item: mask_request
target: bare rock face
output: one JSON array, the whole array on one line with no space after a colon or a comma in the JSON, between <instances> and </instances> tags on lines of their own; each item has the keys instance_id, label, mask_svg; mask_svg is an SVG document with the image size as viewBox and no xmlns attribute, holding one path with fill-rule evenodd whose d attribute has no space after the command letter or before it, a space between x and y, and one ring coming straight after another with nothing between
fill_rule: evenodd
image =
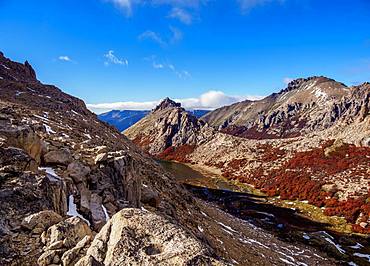
<instances>
[{"instance_id":1,"label":"bare rock face","mask_svg":"<svg viewBox=\"0 0 370 266\"><path fill-rule=\"evenodd\" d=\"M3 171L6 172L11 173L9 172L18 173L25 171L36 171L38 166L35 160L30 157L26 152L20 149L11 147L7 148L4 148L0 147L0 167L1 165Z\"/></svg>"},{"instance_id":2,"label":"bare rock face","mask_svg":"<svg viewBox=\"0 0 370 266\"><path fill-rule=\"evenodd\" d=\"M78 161L76 161L69 164L67 170L70 177L72 177L75 183L79 183L84 181L86 177L91 171L90 167L85 165L82 163Z\"/></svg>"},{"instance_id":3,"label":"bare rock face","mask_svg":"<svg viewBox=\"0 0 370 266\"><path fill-rule=\"evenodd\" d=\"M73 261L80 256L79 254L83 249L92 239L92 232L87 224L81 219L77 217L72 217L50 227L42 235L42 240L45 245L44 252L38 259L38 265L45 266L52 264L58 264L62 261L64 265L73 265Z\"/></svg>"},{"instance_id":4,"label":"bare rock face","mask_svg":"<svg viewBox=\"0 0 370 266\"><path fill-rule=\"evenodd\" d=\"M80 260L76 265L87 265L86 260L95 261L104 265L204 265L223 265L215 260L211 259L205 246L192 236L182 229L166 220L158 215L137 209L124 209L114 215L96 236L87 251L85 257ZM208 261L204 264L197 263L199 261Z\"/></svg>"},{"instance_id":5,"label":"bare rock face","mask_svg":"<svg viewBox=\"0 0 370 266\"><path fill-rule=\"evenodd\" d=\"M170 147L178 147L184 145L196 145L201 143L208 139L212 134L213 130L207 126L204 122L199 120L191 114L185 111L180 104L166 98L148 115L131 127L124 131L124 134L145 150L152 154L158 154Z\"/></svg>"},{"instance_id":6,"label":"bare rock face","mask_svg":"<svg viewBox=\"0 0 370 266\"><path fill-rule=\"evenodd\" d=\"M368 114L369 106L370 86L365 83L359 86L348 87L345 85L334 80L324 77L312 77L304 79L297 79L288 84L287 88L278 93L274 93L261 100L255 101L244 101L220 108L210 112L201 118L212 126L221 130L226 133L233 135L250 139L276 139L303 136L313 132L324 130L336 126L342 126L356 121L361 122Z\"/></svg>"},{"instance_id":7,"label":"bare rock face","mask_svg":"<svg viewBox=\"0 0 370 266\"><path fill-rule=\"evenodd\" d=\"M47 229L47 230L43 237L44 238L43 242L48 246L50 246L59 241L63 241L63 246L67 248L72 248L81 240L87 235L92 236L92 232L87 223L78 217L71 217L54 225Z\"/></svg>"},{"instance_id":8,"label":"bare rock face","mask_svg":"<svg viewBox=\"0 0 370 266\"><path fill-rule=\"evenodd\" d=\"M50 151L44 155L43 159L46 164L54 164L67 165L72 161L72 157L70 151L67 149L57 149L59 150L54 150Z\"/></svg>"},{"instance_id":9,"label":"bare rock face","mask_svg":"<svg viewBox=\"0 0 370 266\"><path fill-rule=\"evenodd\" d=\"M62 216L51 210L44 210L46 211L41 211L37 213L28 216L24 218L22 222L22 226L30 230L32 230L37 227L42 229L44 230L48 228L53 225L62 221Z\"/></svg>"},{"instance_id":10,"label":"bare rock face","mask_svg":"<svg viewBox=\"0 0 370 266\"><path fill-rule=\"evenodd\" d=\"M10 146L19 148L24 150L32 158L38 163L40 163L40 159L42 152L43 144L39 137L32 128L28 126L24 126L10 127L9 125L3 124L0 129L0 138L3 138L6 143L6 146L10 147Z\"/></svg>"}]
</instances>

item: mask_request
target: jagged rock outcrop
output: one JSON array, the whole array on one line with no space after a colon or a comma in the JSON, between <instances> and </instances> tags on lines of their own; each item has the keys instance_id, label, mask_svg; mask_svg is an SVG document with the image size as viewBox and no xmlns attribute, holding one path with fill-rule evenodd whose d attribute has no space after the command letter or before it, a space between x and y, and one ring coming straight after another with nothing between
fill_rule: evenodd
<instances>
[{"instance_id":1,"label":"jagged rock outcrop","mask_svg":"<svg viewBox=\"0 0 370 266\"><path fill-rule=\"evenodd\" d=\"M36 80L36 76L31 66L27 62L25 65L13 62L0 54L0 236L0 265L36 265L39 258L39 264L62 263L71 264L84 254L84 249L93 238L85 239L81 236L88 230L98 232L111 216L123 208L144 206L176 223L181 223L181 227L189 229L191 224L185 214L192 201L188 193L174 182L173 178L125 137L112 127L98 120L96 115L90 112L82 101L65 93L53 86L43 84ZM54 212L64 218L59 224L58 234L65 238L64 232L68 232L69 224L78 219L77 225L83 223L85 232L81 235L73 229L70 234L73 244L67 245L59 239L55 241L46 240L46 250L42 250L41 235L45 238L52 238L55 234L45 228L49 220L45 218L45 224L38 222L36 226L27 225L25 218L31 220L42 217L47 212ZM140 202L142 190L145 194L144 202ZM189 203L182 202L185 197Z\"/></svg>"},{"instance_id":2,"label":"jagged rock outcrop","mask_svg":"<svg viewBox=\"0 0 370 266\"><path fill-rule=\"evenodd\" d=\"M145 150L152 154L159 154L170 147L178 147L184 145L194 146L203 142L212 135L213 131L207 124L199 120L194 116L183 109L180 103L176 103L168 98L166 98L149 114L133 126L122 132Z\"/></svg>"},{"instance_id":3,"label":"jagged rock outcrop","mask_svg":"<svg viewBox=\"0 0 370 266\"><path fill-rule=\"evenodd\" d=\"M85 245L92 239L93 235L91 230L87 224L81 218L77 217L72 217L51 226L41 235L42 241L45 245L45 250L42 255L38 259L38 265L43 266L54 264L60 264L61 261L65 265L73 265L73 260Z\"/></svg>"}]
</instances>

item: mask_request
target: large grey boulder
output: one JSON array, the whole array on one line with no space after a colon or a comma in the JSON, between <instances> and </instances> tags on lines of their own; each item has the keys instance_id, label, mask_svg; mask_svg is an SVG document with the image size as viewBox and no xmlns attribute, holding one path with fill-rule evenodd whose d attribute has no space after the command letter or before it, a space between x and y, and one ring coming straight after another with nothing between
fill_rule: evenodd
<instances>
[{"instance_id":1,"label":"large grey boulder","mask_svg":"<svg viewBox=\"0 0 370 266\"><path fill-rule=\"evenodd\" d=\"M160 216L140 209L127 208L122 210L114 215L101 230L96 236L87 251L86 254L76 265L91 265L87 261L93 262L97 265L134 265L221 265L223 264L209 257L209 252L205 246L197 239L183 229Z\"/></svg>"}]
</instances>

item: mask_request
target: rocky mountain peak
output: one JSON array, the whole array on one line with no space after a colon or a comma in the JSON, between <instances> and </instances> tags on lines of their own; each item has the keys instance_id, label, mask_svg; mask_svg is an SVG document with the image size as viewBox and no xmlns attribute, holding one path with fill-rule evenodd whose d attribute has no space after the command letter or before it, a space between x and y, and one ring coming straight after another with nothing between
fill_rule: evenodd
<instances>
[{"instance_id":1,"label":"rocky mountain peak","mask_svg":"<svg viewBox=\"0 0 370 266\"><path fill-rule=\"evenodd\" d=\"M162 110L168 108L180 108L181 106L181 104L176 102L172 100L168 97L166 97L160 104L153 109L153 112L160 110Z\"/></svg>"},{"instance_id":2,"label":"rocky mountain peak","mask_svg":"<svg viewBox=\"0 0 370 266\"><path fill-rule=\"evenodd\" d=\"M36 75L36 73L29 62L27 61L23 64L9 60L10 59L6 58L2 52L0 52L0 80L4 79L12 81L21 82L38 82Z\"/></svg>"},{"instance_id":3,"label":"rocky mountain peak","mask_svg":"<svg viewBox=\"0 0 370 266\"><path fill-rule=\"evenodd\" d=\"M338 82L333 79L323 76L311 76L311 77L295 79L288 83L287 88L286 88L281 91L280 90L280 94L291 91L301 88L309 82L315 82L316 84L317 85L328 82L338 83L336 84L341 85L338 87L347 87L343 84Z\"/></svg>"}]
</instances>

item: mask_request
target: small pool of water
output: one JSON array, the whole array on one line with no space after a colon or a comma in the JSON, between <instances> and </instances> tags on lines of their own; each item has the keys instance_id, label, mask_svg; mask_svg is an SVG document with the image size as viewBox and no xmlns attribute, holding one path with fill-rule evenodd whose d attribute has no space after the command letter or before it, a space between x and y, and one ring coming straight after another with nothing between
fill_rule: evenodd
<instances>
[{"instance_id":1,"label":"small pool of water","mask_svg":"<svg viewBox=\"0 0 370 266\"><path fill-rule=\"evenodd\" d=\"M208 202L214 203L221 209L241 219L246 220L288 242L293 243L297 241L314 247L343 262L345 265L351 262L357 265L370 265L366 258L357 256L358 253L365 254L370 254L370 249L369 238L360 237L355 235L341 234L329 231L326 224L316 222L302 215L299 210L277 206L271 203L268 197L254 194L247 186L239 186L223 178L213 174L203 174L184 164L173 162L163 161L159 161L163 168L173 174L176 178L182 184L197 197ZM353 246L360 247L354 250Z\"/></svg>"}]
</instances>

